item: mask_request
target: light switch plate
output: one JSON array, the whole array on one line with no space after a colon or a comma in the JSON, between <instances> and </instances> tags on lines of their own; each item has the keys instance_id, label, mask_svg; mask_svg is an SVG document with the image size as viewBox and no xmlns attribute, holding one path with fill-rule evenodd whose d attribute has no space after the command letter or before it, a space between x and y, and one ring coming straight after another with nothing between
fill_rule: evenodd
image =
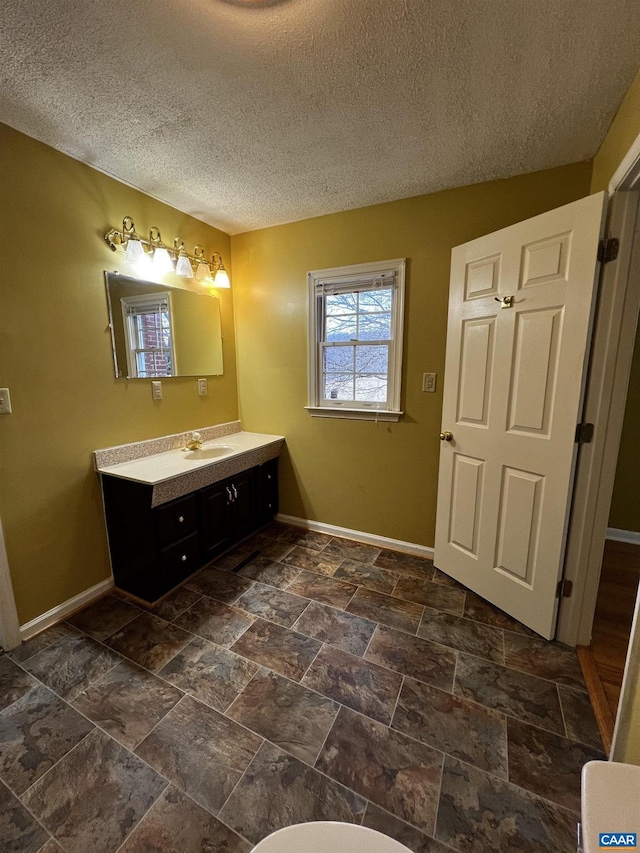
<instances>
[{"instance_id":1,"label":"light switch plate","mask_svg":"<svg viewBox=\"0 0 640 853\"><path fill-rule=\"evenodd\" d=\"M152 389L152 400L162 400L162 385L161 381L151 381Z\"/></svg>"},{"instance_id":2,"label":"light switch plate","mask_svg":"<svg viewBox=\"0 0 640 853\"><path fill-rule=\"evenodd\" d=\"M200 396L204 396L208 395L208 384L206 378L198 379L198 393Z\"/></svg>"},{"instance_id":3,"label":"light switch plate","mask_svg":"<svg viewBox=\"0 0 640 853\"><path fill-rule=\"evenodd\" d=\"M10 398L10 393L8 388L0 388L0 414L8 414L12 413L11 401Z\"/></svg>"},{"instance_id":4,"label":"light switch plate","mask_svg":"<svg viewBox=\"0 0 640 853\"><path fill-rule=\"evenodd\" d=\"M436 381L437 373L423 373L423 379L422 388L423 392L435 392L436 388Z\"/></svg>"}]
</instances>

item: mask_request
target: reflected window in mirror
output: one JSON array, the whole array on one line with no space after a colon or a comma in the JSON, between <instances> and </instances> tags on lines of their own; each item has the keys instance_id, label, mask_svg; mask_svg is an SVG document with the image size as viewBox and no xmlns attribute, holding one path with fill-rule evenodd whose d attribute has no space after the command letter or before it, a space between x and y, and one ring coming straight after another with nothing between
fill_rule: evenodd
<instances>
[{"instance_id":1,"label":"reflected window in mirror","mask_svg":"<svg viewBox=\"0 0 640 853\"><path fill-rule=\"evenodd\" d=\"M173 336L171 318L171 295L163 293L152 293L145 295L123 297L121 300L126 338L128 375L133 378L147 378L168 377L174 375L173 368L175 361L173 350Z\"/></svg>"}]
</instances>

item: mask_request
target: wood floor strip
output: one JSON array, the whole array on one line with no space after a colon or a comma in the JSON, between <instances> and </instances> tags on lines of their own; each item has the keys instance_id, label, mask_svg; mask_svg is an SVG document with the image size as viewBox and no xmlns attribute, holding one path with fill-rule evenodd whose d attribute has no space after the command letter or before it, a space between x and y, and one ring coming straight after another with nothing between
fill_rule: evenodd
<instances>
[{"instance_id":1,"label":"wood floor strip","mask_svg":"<svg viewBox=\"0 0 640 853\"><path fill-rule=\"evenodd\" d=\"M615 721L598 671L592 649L586 646L577 646L577 653L596 720L607 756L610 754Z\"/></svg>"}]
</instances>

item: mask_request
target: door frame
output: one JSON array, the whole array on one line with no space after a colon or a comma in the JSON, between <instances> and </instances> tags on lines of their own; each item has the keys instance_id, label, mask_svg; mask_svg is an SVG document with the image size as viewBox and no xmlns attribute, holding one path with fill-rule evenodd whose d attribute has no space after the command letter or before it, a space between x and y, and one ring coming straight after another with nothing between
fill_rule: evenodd
<instances>
[{"instance_id":1,"label":"door frame","mask_svg":"<svg viewBox=\"0 0 640 853\"><path fill-rule=\"evenodd\" d=\"M561 601L557 629L557 639L570 645L590 645L591 636L614 483L640 308L640 133L610 180L607 234L620 240L618 258L604 267L601 282L585 401L583 420L595 424L593 443L581 445L574 490L574 499L565 560L565 578L573 582L573 595ZM640 712L640 592L637 597L613 739L610 760L640 762L640 743L633 731L633 722Z\"/></svg>"},{"instance_id":2,"label":"door frame","mask_svg":"<svg viewBox=\"0 0 640 853\"><path fill-rule=\"evenodd\" d=\"M572 646L590 643L613 488L640 304L640 240L635 238L639 221L639 192L622 190L613 194L609 202L607 233L620 239L618 259L605 265L602 272L582 420L596 425L591 443L581 445L574 484L572 511L566 549L564 578L573 584L571 597L561 599L555 639Z\"/></svg>"}]
</instances>

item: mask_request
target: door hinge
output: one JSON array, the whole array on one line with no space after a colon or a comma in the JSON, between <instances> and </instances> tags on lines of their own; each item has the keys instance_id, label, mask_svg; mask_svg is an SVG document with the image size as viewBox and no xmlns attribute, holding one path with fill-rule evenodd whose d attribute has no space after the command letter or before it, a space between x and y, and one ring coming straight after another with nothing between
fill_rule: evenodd
<instances>
[{"instance_id":1,"label":"door hinge","mask_svg":"<svg viewBox=\"0 0 640 853\"><path fill-rule=\"evenodd\" d=\"M599 241L598 254L598 261L601 263L608 263L617 259L619 248L619 242L618 238L603 238Z\"/></svg>"},{"instance_id":2,"label":"door hinge","mask_svg":"<svg viewBox=\"0 0 640 853\"><path fill-rule=\"evenodd\" d=\"M589 443L593 440L594 430L595 428L593 423L584 422L577 425L575 433L575 442L580 444L585 443Z\"/></svg>"},{"instance_id":3,"label":"door hinge","mask_svg":"<svg viewBox=\"0 0 640 853\"><path fill-rule=\"evenodd\" d=\"M556 597L567 598L571 596L572 592L573 582L570 580L564 579L557 583Z\"/></svg>"}]
</instances>

